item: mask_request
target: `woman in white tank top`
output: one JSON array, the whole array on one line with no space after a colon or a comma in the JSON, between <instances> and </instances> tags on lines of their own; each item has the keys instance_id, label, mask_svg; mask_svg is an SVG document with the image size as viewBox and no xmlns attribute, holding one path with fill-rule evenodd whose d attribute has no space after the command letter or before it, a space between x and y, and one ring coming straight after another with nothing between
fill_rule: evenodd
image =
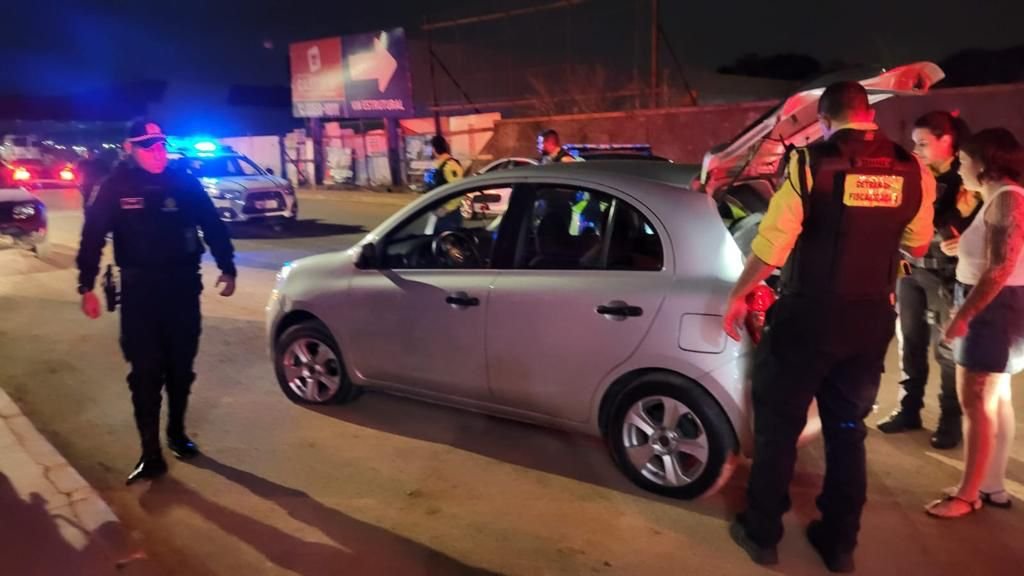
<instances>
[{"instance_id":1,"label":"woman in white tank top","mask_svg":"<svg viewBox=\"0 0 1024 576\"><path fill-rule=\"evenodd\" d=\"M960 152L960 173L965 187L980 192L986 207L959 238L942 243L947 255L958 255L956 298L957 310L945 332L945 338L953 343L960 399L966 419L965 468L960 485L946 491L946 497L929 504L926 509L930 515L946 518L962 517L986 505L1008 509L1012 503L1003 483L1014 435L1015 420L1011 399L1011 375L1024 369L1024 189L1020 186L1024 173L1024 150L1009 130L989 129L978 133L963 145Z\"/></svg>"}]
</instances>

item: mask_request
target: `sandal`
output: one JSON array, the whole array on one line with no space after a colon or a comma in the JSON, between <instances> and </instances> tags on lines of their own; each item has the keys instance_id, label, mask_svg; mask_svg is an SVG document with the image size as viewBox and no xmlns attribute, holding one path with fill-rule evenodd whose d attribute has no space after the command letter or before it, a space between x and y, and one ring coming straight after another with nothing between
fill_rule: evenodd
<instances>
[{"instance_id":1,"label":"sandal","mask_svg":"<svg viewBox=\"0 0 1024 576\"><path fill-rule=\"evenodd\" d=\"M945 519L950 519L961 518L979 510L984 506L981 497L973 502L954 495L948 495L945 497L935 501L926 506L926 513L933 517ZM966 511L961 507L959 513L952 507L941 508L944 504L957 502L966 505Z\"/></svg>"},{"instance_id":2,"label":"sandal","mask_svg":"<svg viewBox=\"0 0 1024 576\"><path fill-rule=\"evenodd\" d=\"M1014 503L1006 490L1000 490L992 492L979 491L980 500L987 506L991 506L995 508L1004 509L1011 509ZM955 496L959 491L959 486L955 486L944 489L943 494L947 497Z\"/></svg>"},{"instance_id":3,"label":"sandal","mask_svg":"<svg viewBox=\"0 0 1024 576\"><path fill-rule=\"evenodd\" d=\"M979 492L980 496L980 499L985 505L1001 509L1011 509L1013 505L1013 502L1006 490L1002 490L995 492ZM997 496L1006 499L995 499Z\"/></svg>"}]
</instances>

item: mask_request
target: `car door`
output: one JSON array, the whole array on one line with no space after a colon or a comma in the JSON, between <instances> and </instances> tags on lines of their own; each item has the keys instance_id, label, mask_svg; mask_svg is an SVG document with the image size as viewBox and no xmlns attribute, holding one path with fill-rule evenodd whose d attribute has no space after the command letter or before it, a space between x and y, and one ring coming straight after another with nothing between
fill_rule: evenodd
<instances>
[{"instance_id":1,"label":"car door","mask_svg":"<svg viewBox=\"0 0 1024 576\"><path fill-rule=\"evenodd\" d=\"M468 195L488 190L473 189L446 196L415 214L388 232L377 246L378 262L376 269L358 271L353 277L349 290L353 325L357 327L349 339L350 359L360 376L373 382L402 386L454 397L478 400L489 400L485 350L485 324L491 288L496 272L492 264L492 252L500 230L493 219L467 219L459 210Z\"/></svg>"},{"instance_id":2,"label":"car door","mask_svg":"<svg viewBox=\"0 0 1024 576\"><path fill-rule=\"evenodd\" d=\"M490 297L487 327L488 372L495 400L507 406L565 420L583 423L589 416L592 394L614 368L629 358L646 335L672 283L671 259L666 254L668 245L651 216L639 203L622 194L560 185L540 185L528 191L517 190L514 207L526 202L528 215L516 222L517 238L514 263L496 279Z\"/></svg>"}]
</instances>

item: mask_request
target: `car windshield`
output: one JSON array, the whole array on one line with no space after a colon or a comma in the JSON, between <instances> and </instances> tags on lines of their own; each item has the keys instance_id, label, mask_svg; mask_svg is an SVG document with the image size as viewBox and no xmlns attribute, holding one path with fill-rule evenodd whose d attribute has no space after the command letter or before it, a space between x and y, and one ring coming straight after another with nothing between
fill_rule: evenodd
<instances>
[{"instance_id":1,"label":"car windshield","mask_svg":"<svg viewBox=\"0 0 1024 576\"><path fill-rule=\"evenodd\" d=\"M233 156L221 156L208 158L189 158L185 159L186 166L191 173L197 177L204 178L223 178L243 176L255 176L263 173L256 165L246 158Z\"/></svg>"}]
</instances>

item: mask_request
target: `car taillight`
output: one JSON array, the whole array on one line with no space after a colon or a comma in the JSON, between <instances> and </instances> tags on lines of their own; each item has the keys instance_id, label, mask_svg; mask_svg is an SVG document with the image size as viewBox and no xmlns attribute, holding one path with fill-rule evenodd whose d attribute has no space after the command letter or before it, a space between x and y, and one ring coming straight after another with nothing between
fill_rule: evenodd
<instances>
[{"instance_id":1,"label":"car taillight","mask_svg":"<svg viewBox=\"0 0 1024 576\"><path fill-rule=\"evenodd\" d=\"M74 172L69 168L64 168L59 172L59 176L61 180L70 182L74 180L75 178Z\"/></svg>"},{"instance_id":2,"label":"car taillight","mask_svg":"<svg viewBox=\"0 0 1024 576\"><path fill-rule=\"evenodd\" d=\"M765 324L766 313L775 302L777 298L775 292L767 285L761 284L748 294L746 300L747 300L748 312L745 321L745 326L754 344L759 344Z\"/></svg>"},{"instance_id":3,"label":"car taillight","mask_svg":"<svg viewBox=\"0 0 1024 576\"><path fill-rule=\"evenodd\" d=\"M23 167L19 167L14 169L13 178L16 181L26 181L31 179L31 175L29 171Z\"/></svg>"}]
</instances>

